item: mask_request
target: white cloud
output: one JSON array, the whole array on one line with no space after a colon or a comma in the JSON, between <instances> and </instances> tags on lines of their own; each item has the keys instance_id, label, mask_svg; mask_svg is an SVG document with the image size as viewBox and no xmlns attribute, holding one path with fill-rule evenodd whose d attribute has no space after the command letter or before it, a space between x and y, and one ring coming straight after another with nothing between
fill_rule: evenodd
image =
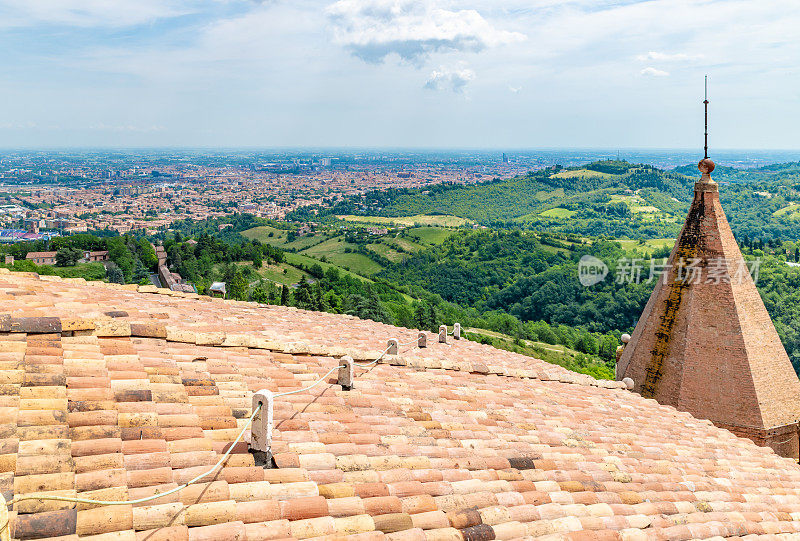
<instances>
[{"instance_id":1,"label":"white cloud","mask_svg":"<svg viewBox=\"0 0 800 541\"><path fill-rule=\"evenodd\" d=\"M660 52L651 51L646 54L637 55L637 60L645 62L648 61L664 61L668 62L683 61L691 61L703 59L703 54L694 55L690 55L682 53L669 54Z\"/></svg>"},{"instance_id":2,"label":"white cloud","mask_svg":"<svg viewBox=\"0 0 800 541\"><path fill-rule=\"evenodd\" d=\"M654 77L666 77L670 75L670 73L666 71L660 70L653 67L646 67L640 71L640 75Z\"/></svg>"},{"instance_id":3,"label":"white cloud","mask_svg":"<svg viewBox=\"0 0 800 541\"><path fill-rule=\"evenodd\" d=\"M453 68L447 67L442 67L433 71L424 86L426 89L438 91L450 91L459 94L463 94L468 83L475 79L475 73L471 69L464 67L457 67Z\"/></svg>"},{"instance_id":4,"label":"white cloud","mask_svg":"<svg viewBox=\"0 0 800 541\"><path fill-rule=\"evenodd\" d=\"M523 87L521 86L509 86L508 88L511 93L517 94L521 92Z\"/></svg>"},{"instance_id":5,"label":"white cloud","mask_svg":"<svg viewBox=\"0 0 800 541\"><path fill-rule=\"evenodd\" d=\"M647 77L669 77L669 72L663 70L657 69L652 66L648 66L638 73L639 75L643 75Z\"/></svg>"},{"instance_id":6,"label":"white cloud","mask_svg":"<svg viewBox=\"0 0 800 541\"><path fill-rule=\"evenodd\" d=\"M512 32L498 29L473 9L451 10L441 7L436 0L339 0L328 7L327 14L332 23L335 42L350 50L354 55L368 62L381 62L388 56L394 54L407 61L418 61L431 53L445 51L462 51L477 52L491 47L523 41L527 37L519 32Z\"/></svg>"}]
</instances>

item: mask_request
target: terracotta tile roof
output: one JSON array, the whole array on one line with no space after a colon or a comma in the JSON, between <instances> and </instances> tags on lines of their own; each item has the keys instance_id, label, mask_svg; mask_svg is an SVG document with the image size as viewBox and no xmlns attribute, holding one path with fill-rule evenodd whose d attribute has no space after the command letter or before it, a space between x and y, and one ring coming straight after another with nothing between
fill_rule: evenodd
<instances>
[{"instance_id":1,"label":"terracotta tile roof","mask_svg":"<svg viewBox=\"0 0 800 541\"><path fill-rule=\"evenodd\" d=\"M19 539L166 540L353 539L374 540L506 539L538 537L583 540L683 539L800 533L800 467L714 425L619 388L615 382L597 383L527 358L464 341L401 353L356 374L353 390L344 391L334 382L276 399L273 448L277 469L258 468L244 442L237 445L223 467L206 481L145 504L102 507L54 501L19 501L10 515L13 535ZM212 467L246 423L254 390L301 390L336 365L345 349L365 359L384 348L386 338L413 339L417 332L344 317L242 303L194 300L171 292L158 295L21 274L2 274L0 282L0 358L0 492L5 498L37 492L111 500L129 500L166 492Z\"/></svg>"}]
</instances>

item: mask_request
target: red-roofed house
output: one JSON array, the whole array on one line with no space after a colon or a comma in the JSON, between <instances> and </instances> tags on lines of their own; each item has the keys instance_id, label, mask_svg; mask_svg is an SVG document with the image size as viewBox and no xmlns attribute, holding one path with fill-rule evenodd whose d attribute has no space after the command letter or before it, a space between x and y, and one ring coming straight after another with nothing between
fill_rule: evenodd
<instances>
[{"instance_id":1,"label":"red-roofed house","mask_svg":"<svg viewBox=\"0 0 800 541\"><path fill-rule=\"evenodd\" d=\"M47 252L29 252L26 256L26 260L30 260L39 265L55 265L56 261L56 251L49 251Z\"/></svg>"}]
</instances>

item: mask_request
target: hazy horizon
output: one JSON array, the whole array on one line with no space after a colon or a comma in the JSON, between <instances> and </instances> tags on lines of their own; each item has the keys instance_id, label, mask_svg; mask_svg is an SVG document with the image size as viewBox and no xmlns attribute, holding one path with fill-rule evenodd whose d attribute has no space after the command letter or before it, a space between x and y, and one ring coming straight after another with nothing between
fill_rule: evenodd
<instances>
[{"instance_id":1,"label":"hazy horizon","mask_svg":"<svg viewBox=\"0 0 800 541\"><path fill-rule=\"evenodd\" d=\"M246 152L269 151L306 151L351 152L360 151L387 152L391 151L404 152L426 151L439 152L544 152L567 151L606 152L626 152L703 153L703 147L645 147L585 146L549 146L526 147L494 146L417 146L307 145L204 145L155 145L151 146L119 145L88 145L62 146L0 146L0 152L49 152L72 151L78 152L101 151L187 151L237 151ZM716 149L709 148L709 155L752 152L757 153L796 153L800 156L800 148L745 147L739 148L732 147Z\"/></svg>"},{"instance_id":2,"label":"hazy horizon","mask_svg":"<svg viewBox=\"0 0 800 541\"><path fill-rule=\"evenodd\" d=\"M499 163L505 153L511 164L519 168L538 169L552 165L573 166L606 159L620 159L633 163L643 163L666 169L695 164L702 156L702 149L592 148L530 148L526 149L478 148L320 147L86 147L64 147L32 149L0 149L0 158L5 157L7 163L31 157L41 160L56 158L94 161L101 160L141 160L143 165L150 163L150 159L161 160L199 160L229 158L235 163L255 165L272 161L283 162L290 160L306 161L323 157L334 158L334 165L374 164L394 167L428 165L460 166L466 164L481 164L489 166ZM720 149L709 153L719 166L729 166L737 168L754 168L768 165L800 161L800 150Z\"/></svg>"}]
</instances>

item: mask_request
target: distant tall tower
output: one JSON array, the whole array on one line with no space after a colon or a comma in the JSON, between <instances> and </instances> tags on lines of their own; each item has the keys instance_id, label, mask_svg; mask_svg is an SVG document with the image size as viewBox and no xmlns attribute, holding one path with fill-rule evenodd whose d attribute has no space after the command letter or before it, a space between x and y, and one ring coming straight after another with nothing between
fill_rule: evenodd
<instances>
[{"instance_id":1,"label":"distant tall tower","mask_svg":"<svg viewBox=\"0 0 800 541\"><path fill-rule=\"evenodd\" d=\"M504 152L502 155L502 161L504 164L508 164L509 162L507 154Z\"/></svg>"},{"instance_id":2,"label":"distant tall tower","mask_svg":"<svg viewBox=\"0 0 800 541\"><path fill-rule=\"evenodd\" d=\"M661 276L617 365L617 378L632 378L635 392L712 422L760 445L771 447L782 456L798 459L798 421L800 417L800 382L761 299L720 204L718 184L709 177L716 165L708 157L708 102L706 98L705 158L698 163L702 177L694 186L694 198L684 225Z\"/></svg>"}]
</instances>

